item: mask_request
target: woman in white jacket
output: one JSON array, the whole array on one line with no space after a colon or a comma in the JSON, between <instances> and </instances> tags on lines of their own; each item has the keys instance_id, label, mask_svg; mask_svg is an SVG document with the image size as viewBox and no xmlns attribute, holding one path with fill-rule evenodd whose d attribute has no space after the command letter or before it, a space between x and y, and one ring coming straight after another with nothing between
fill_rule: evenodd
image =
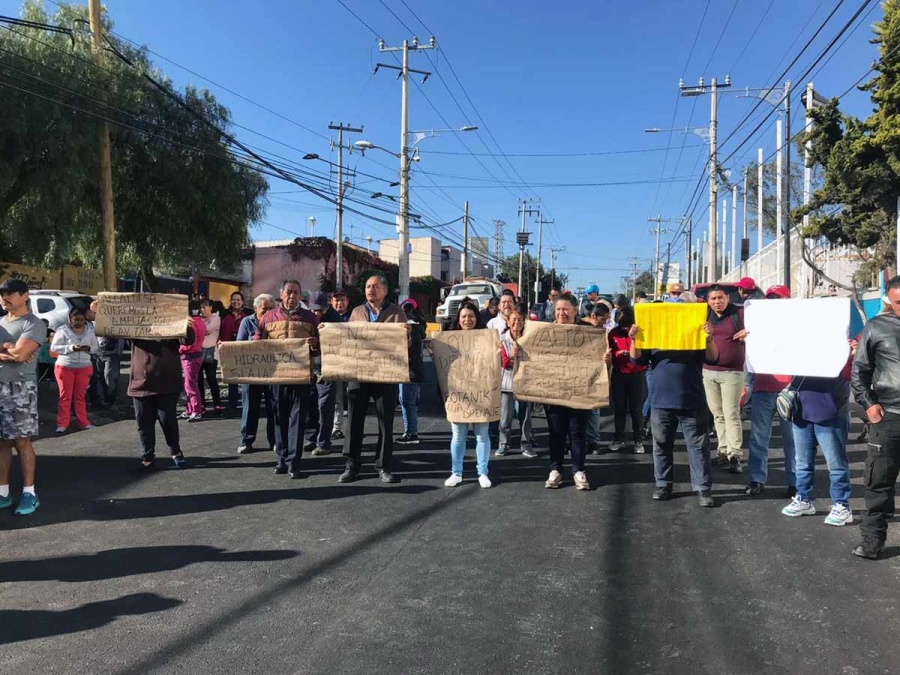
<instances>
[{"instance_id":1,"label":"woman in white jacket","mask_svg":"<svg viewBox=\"0 0 900 675\"><path fill-rule=\"evenodd\" d=\"M59 395L56 433L64 433L69 427L73 398L74 402L76 422L81 429L90 429L94 427L88 419L85 398L93 371L91 355L99 353L99 344L93 328L86 320L85 311L74 306L69 313L69 323L60 327L55 334L49 350L57 355L55 374L59 390Z\"/></svg>"}]
</instances>

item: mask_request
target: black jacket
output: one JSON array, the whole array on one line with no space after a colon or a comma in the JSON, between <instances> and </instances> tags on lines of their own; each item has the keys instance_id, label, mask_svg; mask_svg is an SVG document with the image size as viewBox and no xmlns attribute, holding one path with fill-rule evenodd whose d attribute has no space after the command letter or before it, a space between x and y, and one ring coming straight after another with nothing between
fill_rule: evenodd
<instances>
[{"instance_id":1,"label":"black jacket","mask_svg":"<svg viewBox=\"0 0 900 675\"><path fill-rule=\"evenodd\" d=\"M858 349L852 365L851 378L851 387L855 399L864 409L878 403L887 411L900 414L900 319L892 313L877 316L868 322L860 337Z\"/></svg>"},{"instance_id":2,"label":"black jacket","mask_svg":"<svg viewBox=\"0 0 900 675\"><path fill-rule=\"evenodd\" d=\"M409 345L409 356L410 378L412 383L421 383L425 381L424 361L422 352L423 346L423 342L426 336L426 325L422 322L411 320L407 322L410 328Z\"/></svg>"}]
</instances>

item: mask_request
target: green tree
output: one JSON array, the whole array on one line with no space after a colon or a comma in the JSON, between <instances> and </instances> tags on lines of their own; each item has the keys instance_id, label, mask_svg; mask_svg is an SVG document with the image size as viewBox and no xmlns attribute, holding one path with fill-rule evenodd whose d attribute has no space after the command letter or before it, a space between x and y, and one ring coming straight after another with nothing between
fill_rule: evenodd
<instances>
[{"instance_id":1,"label":"green tree","mask_svg":"<svg viewBox=\"0 0 900 675\"><path fill-rule=\"evenodd\" d=\"M525 285L533 295L533 290L536 270L539 272L542 292L542 296L548 292L552 284L557 290L563 290L568 280L567 275L556 270L553 274L542 265L538 265L535 257L526 251L524 258L523 267L523 276ZM515 254L505 258L500 262L497 277L500 281L507 283L518 283L519 265L519 255Z\"/></svg>"},{"instance_id":2,"label":"green tree","mask_svg":"<svg viewBox=\"0 0 900 675\"><path fill-rule=\"evenodd\" d=\"M883 20L875 24L873 43L880 45L880 59L875 66L876 76L860 88L869 92L875 108L873 114L864 120L840 113L838 99L833 99L826 105L813 111L814 126L809 136L812 143L812 161L824 167L824 185L815 191L809 207L795 210L795 222L806 213L810 213L809 226L802 234L809 237L824 237L834 244L850 244L856 247L866 262L856 276L863 278L884 267L895 266L897 198L900 193L900 3L896 0L886 0L883 4Z\"/></svg>"},{"instance_id":3,"label":"green tree","mask_svg":"<svg viewBox=\"0 0 900 675\"><path fill-rule=\"evenodd\" d=\"M248 241L248 227L265 214L267 183L260 173L229 150L229 142L219 130L227 132L231 124L230 113L207 91L188 87L177 95L196 115L152 85L143 75L148 74L172 92L172 84L149 60L145 51L111 37L116 49L135 65L130 65L108 53L101 68L92 58L85 6L61 5L52 23L72 29L71 35L20 26L0 32L0 84L4 84L0 107L0 222L5 236L0 239L0 258L19 257L29 262L53 266L75 257L90 265L100 265L102 251L99 206L98 128L101 117L110 121L118 264L120 272L138 269L152 289L155 269L176 270L195 265L225 268L238 261L241 246ZM23 6L22 17L31 22L50 23L40 1L30 0Z\"/></svg>"}]
</instances>

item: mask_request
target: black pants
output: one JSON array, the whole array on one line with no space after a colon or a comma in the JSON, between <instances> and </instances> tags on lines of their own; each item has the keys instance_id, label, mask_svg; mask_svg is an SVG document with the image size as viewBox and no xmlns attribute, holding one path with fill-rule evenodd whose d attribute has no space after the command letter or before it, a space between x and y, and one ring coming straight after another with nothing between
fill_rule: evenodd
<instances>
[{"instance_id":1,"label":"black pants","mask_svg":"<svg viewBox=\"0 0 900 675\"><path fill-rule=\"evenodd\" d=\"M645 372L625 373L613 369L610 382L611 393L614 411L614 441L624 441L626 414L630 411L633 441L637 443L642 441L642 435L643 419L642 410L647 394Z\"/></svg>"},{"instance_id":2,"label":"black pants","mask_svg":"<svg viewBox=\"0 0 900 675\"><path fill-rule=\"evenodd\" d=\"M310 385L272 385L270 394L274 407L276 431L276 450L278 466L286 466L289 471L294 472L299 471L299 463L302 456L302 448L310 398Z\"/></svg>"},{"instance_id":3,"label":"black pants","mask_svg":"<svg viewBox=\"0 0 900 675\"><path fill-rule=\"evenodd\" d=\"M203 406L205 407L206 399L204 388L205 380L209 387L214 407L221 407L221 401L219 387L217 380L217 368L218 364L217 360L208 361L204 358L199 372L198 381L198 388Z\"/></svg>"},{"instance_id":4,"label":"black pants","mask_svg":"<svg viewBox=\"0 0 900 675\"><path fill-rule=\"evenodd\" d=\"M174 394L160 394L133 398L136 418L142 449L143 459L147 461L154 459L156 438L155 426L158 419L171 455L175 456L181 454L176 410L176 406L180 393Z\"/></svg>"},{"instance_id":5,"label":"black pants","mask_svg":"<svg viewBox=\"0 0 900 675\"><path fill-rule=\"evenodd\" d=\"M348 458L348 465L358 466L360 462L366 415L369 401L374 399L379 431L379 440L376 449L376 458L375 467L379 469L391 470L393 446L393 420L399 396L399 388L397 384L359 383L348 387L350 431L349 441L343 454Z\"/></svg>"},{"instance_id":6,"label":"black pants","mask_svg":"<svg viewBox=\"0 0 900 675\"><path fill-rule=\"evenodd\" d=\"M582 410L553 405L546 405L545 409L549 431L549 445L550 469L561 471L565 453L565 446L567 435L571 440L571 455L573 472L584 471L586 451L586 432L589 418L591 414L591 410Z\"/></svg>"},{"instance_id":7,"label":"black pants","mask_svg":"<svg viewBox=\"0 0 900 675\"><path fill-rule=\"evenodd\" d=\"M886 412L883 420L877 424L872 424L869 431L868 453L865 468L865 495L866 515L860 527L863 537L875 539L883 543L886 538L888 522L894 515L895 507L895 485L900 469L900 414Z\"/></svg>"}]
</instances>

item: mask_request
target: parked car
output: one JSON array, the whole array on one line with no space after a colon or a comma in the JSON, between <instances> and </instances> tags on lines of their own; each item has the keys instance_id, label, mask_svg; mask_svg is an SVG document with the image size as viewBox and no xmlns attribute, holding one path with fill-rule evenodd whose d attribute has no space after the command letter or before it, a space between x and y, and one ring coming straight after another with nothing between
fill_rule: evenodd
<instances>
[{"instance_id":1,"label":"parked car","mask_svg":"<svg viewBox=\"0 0 900 675\"><path fill-rule=\"evenodd\" d=\"M94 298L74 291L40 289L29 292L31 310L37 317L47 321L50 329L55 331L58 327L68 322L69 311L73 307L78 307L87 310Z\"/></svg>"},{"instance_id":2,"label":"parked car","mask_svg":"<svg viewBox=\"0 0 900 675\"><path fill-rule=\"evenodd\" d=\"M716 284L719 285L728 293L730 304L743 305L743 300L738 292L738 288L735 284L725 283ZM694 284L689 290L697 297L698 301L706 302L709 290L709 287L714 284L704 283L702 284Z\"/></svg>"}]
</instances>

